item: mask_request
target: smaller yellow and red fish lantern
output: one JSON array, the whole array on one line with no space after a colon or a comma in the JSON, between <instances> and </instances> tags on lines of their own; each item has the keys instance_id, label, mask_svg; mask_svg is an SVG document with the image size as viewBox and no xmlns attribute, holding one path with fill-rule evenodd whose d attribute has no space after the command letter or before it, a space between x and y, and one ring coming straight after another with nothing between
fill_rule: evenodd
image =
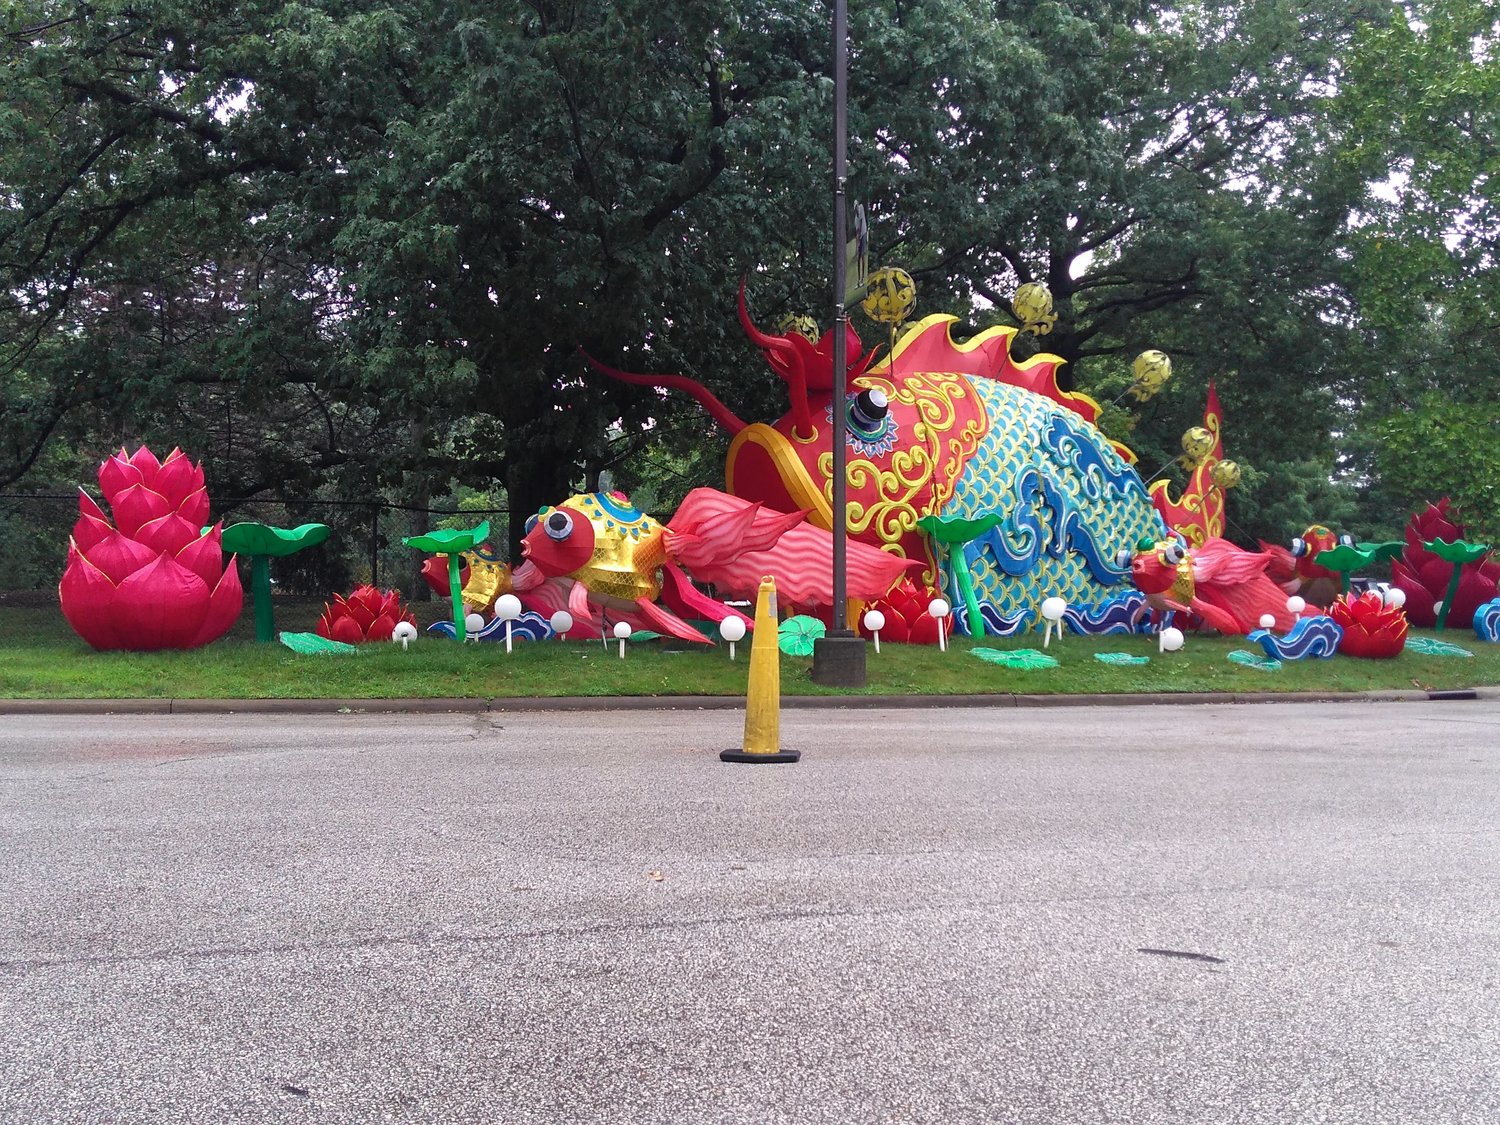
<instances>
[{"instance_id":1,"label":"smaller yellow and red fish lantern","mask_svg":"<svg viewBox=\"0 0 1500 1125\"><path fill-rule=\"evenodd\" d=\"M1180 611L1196 615L1206 626L1228 635L1244 635L1260 627L1262 616L1272 616L1278 629L1287 630L1297 618L1286 606L1286 594L1264 574L1268 559L1264 554L1247 552L1216 536L1197 547L1188 547L1183 539L1175 538L1161 541L1142 541L1128 562L1133 583L1145 595L1147 607L1157 612Z\"/></svg>"},{"instance_id":2,"label":"smaller yellow and red fish lantern","mask_svg":"<svg viewBox=\"0 0 1500 1125\"><path fill-rule=\"evenodd\" d=\"M1348 536L1339 536L1324 525L1312 525L1286 547L1261 541L1262 550L1269 557L1268 574L1289 594L1300 596L1309 604L1321 607L1328 607L1340 593L1342 580L1339 573L1317 563L1318 555L1350 540Z\"/></svg>"},{"instance_id":3,"label":"smaller yellow and red fish lantern","mask_svg":"<svg viewBox=\"0 0 1500 1125\"><path fill-rule=\"evenodd\" d=\"M512 573L512 585L524 604L545 616L565 607L577 622L595 629L606 619L700 643L714 643L679 614L720 622L733 617L753 628L750 618L695 589L687 573L731 598L752 596L766 574L774 577L787 605L814 607L830 603L833 541L830 533L805 523L805 512L781 513L711 488L692 489L666 525L637 510L620 492L579 494L530 518L521 546L525 561ZM865 600L882 597L904 573L921 565L853 541L846 551L848 597Z\"/></svg>"},{"instance_id":4,"label":"smaller yellow and red fish lantern","mask_svg":"<svg viewBox=\"0 0 1500 1125\"><path fill-rule=\"evenodd\" d=\"M1329 615L1344 631L1337 650L1344 655L1372 659L1388 659L1396 657L1403 650L1408 632L1408 622L1401 608L1387 603L1378 592L1368 591L1357 595L1350 593L1336 599L1329 609Z\"/></svg>"}]
</instances>

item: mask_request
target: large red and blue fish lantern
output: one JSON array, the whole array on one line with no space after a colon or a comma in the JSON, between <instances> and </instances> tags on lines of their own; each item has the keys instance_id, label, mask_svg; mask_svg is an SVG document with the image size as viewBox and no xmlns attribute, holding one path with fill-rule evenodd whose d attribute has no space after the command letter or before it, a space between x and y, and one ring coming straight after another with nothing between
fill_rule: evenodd
<instances>
[{"instance_id":1,"label":"large red and blue fish lantern","mask_svg":"<svg viewBox=\"0 0 1500 1125\"><path fill-rule=\"evenodd\" d=\"M964 631L1006 634L1037 624L1040 601L1054 595L1069 603L1069 624L1081 631L1127 630L1142 600L1119 556L1144 538L1165 537L1166 527L1133 465L1134 455L1096 428L1099 405L1087 395L1063 391L1055 378L1063 359L1043 354L1018 363L1009 352L1016 328L994 327L960 343L950 334L957 317L934 314L909 327L882 358L863 353L854 330L846 328L851 362L847 396L838 407L849 421L847 457L848 526L852 537L923 565L915 580L948 591ZM726 464L726 491L780 511L807 511L810 523L832 529L832 439L836 430L831 332L814 342L796 332L772 336L753 324L741 291L739 307L743 327L789 390L790 410L773 423L745 423L702 385L681 376L631 375L598 365L606 373L638 384L676 388L692 395L732 436ZM918 525L928 515L962 528L990 524L972 540L937 545ZM967 621L955 568L967 568L982 622Z\"/></svg>"}]
</instances>

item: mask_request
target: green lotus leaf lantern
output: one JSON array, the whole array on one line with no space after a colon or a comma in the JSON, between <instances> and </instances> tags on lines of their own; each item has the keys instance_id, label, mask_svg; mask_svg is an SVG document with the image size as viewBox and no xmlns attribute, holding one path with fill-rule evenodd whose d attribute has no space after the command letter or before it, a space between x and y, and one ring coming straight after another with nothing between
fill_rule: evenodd
<instances>
[{"instance_id":1,"label":"green lotus leaf lantern","mask_svg":"<svg viewBox=\"0 0 1500 1125\"><path fill-rule=\"evenodd\" d=\"M450 595L456 639L461 643L466 640L466 625L462 597L462 552L471 551L489 537L490 526L487 520L471 529L440 529L402 539L403 545L426 553L445 556L447 560Z\"/></svg>"},{"instance_id":2,"label":"green lotus leaf lantern","mask_svg":"<svg viewBox=\"0 0 1500 1125\"><path fill-rule=\"evenodd\" d=\"M975 637L984 635L984 626L963 546L1004 522L1001 515L993 513L976 519L930 515L921 517L916 524L948 553L950 570L953 574L965 603L970 634Z\"/></svg>"},{"instance_id":3,"label":"green lotus leaf lantern","mask_svg":"<svg viewBox=\"0 0 1500 1125\"><path fill-rule=\"evenodd\" d=\"M246 521L234 524L222 529L222 550L250 558L251 567L251 586L254 609L257 643L269 643L275 639L274 614L269 575L269 559L288 556L326 541L332 532L329 526L321 523L307 523L294 528L278 528L262 523Z\"/></svg>"},{"instance_id":4,"label":"green lotus leaf lantern","mask_svg":"<svg viewBox=\"0 0 1500 1125\"><path fill-rule=\"evenodd\" d=\"M1488 553L1491 547L1487 544L1471 543L1461 539L1451 542L1438 539L1423 542L1424 548L1453 566L1453 570L1447 590L1436 615L1435 625L1438 630L1444 630L1447 617L1458 591L1464 565L1481 561Z\"/></svg>"}]
</instances>

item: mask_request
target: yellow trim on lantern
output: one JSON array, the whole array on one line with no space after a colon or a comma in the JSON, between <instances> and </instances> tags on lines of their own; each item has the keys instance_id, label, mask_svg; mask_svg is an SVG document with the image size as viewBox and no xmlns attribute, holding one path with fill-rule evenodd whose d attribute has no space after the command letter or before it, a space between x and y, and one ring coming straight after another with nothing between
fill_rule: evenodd
<instances>
[{"instance_id":1,"label":"yellow trim on lantern","mask_svg":"<svg viewBox=\"0 0 1500 1125\"><path fill-rule=\"evenodd\" d=\"M789 440L777 430L763 423L752 423L741 430L732 440L726 459L726 491L736 495L735 468L741 447L746 444L758 446L770 457L791 500L798 508L809 509L808 521L826 530L832 530L832 505L824 498L821 486L815 483Z\"/></svg>"}]
</instances>

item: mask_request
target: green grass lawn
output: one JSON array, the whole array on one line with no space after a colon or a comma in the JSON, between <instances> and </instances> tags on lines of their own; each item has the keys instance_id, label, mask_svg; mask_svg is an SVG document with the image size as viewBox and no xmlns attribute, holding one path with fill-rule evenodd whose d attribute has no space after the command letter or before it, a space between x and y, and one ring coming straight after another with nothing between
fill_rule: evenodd
<instances>
[{"instance_id":1,"label":"green grass lawn","mask_svg":"<svg viewBox=\"0 0 1500 1125\"><path fill-rule=\"evenodd\" d=\"M738 661L730 663L726 650L676 650L655 642L629 646L624 661L598 643L518 642L509 656L501 643L457 644L424 636L404 652L389 644L369 646L354 657L300 657L279 644L256 645L249 607L228 638L195 651L142 654L94 652L73 634L46 595L0 595L0 698L319 698L744 695L750 645L741 642ZM971 655L971 648L1040 648L1040 635L1010 640L956 638L945 655L934 647L889 645L868 654L868 686L855 693L825 688L810 681L811 658L781 657L783 695L910 694L1359 691L1381 689L1451 689L1500 683L1500 645L1483 644L1469 631L1452 630L1438 635L1473 652L1472 658L1404 654L1392 662L1343 658L1286 663L1278 673L1242 667L1225 659L1232 649L1249 647L1242 638L1190 638L1184 651L1161 657L1148 637L1067 637L1050 647L1061 666L1026 672L987 663ZM277 604L277 627L289 631L311 630L322 603L284 598ZM1149 655L1149 664L1117 667L1093 659L1102 651ZM442 616L442 605L421 602L416 609L422 627Z\"/></svg>"}]
</instances>

